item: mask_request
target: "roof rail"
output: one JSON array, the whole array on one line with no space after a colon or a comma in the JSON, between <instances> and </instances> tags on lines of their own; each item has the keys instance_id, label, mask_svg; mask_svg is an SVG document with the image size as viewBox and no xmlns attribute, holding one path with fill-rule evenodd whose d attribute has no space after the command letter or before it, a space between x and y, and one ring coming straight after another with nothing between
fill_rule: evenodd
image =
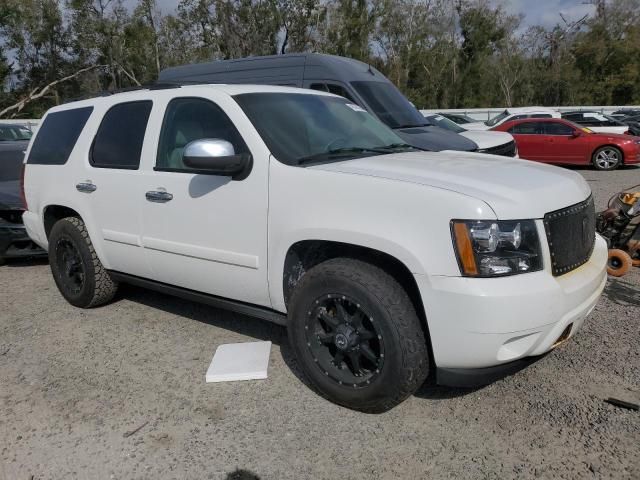
<instances>
[{"instance_id":1,"label":"roof rail","mask_svg":"<svg viewBox=\"0 0 640 480\"><path fill-rule=\"evenodd\" d=\"M127 87L111 91L105 90L101 92L89 94L82 96L73 98L65 101L64 104L78 101L92 99L90 98L106 97L117 94L143 90L155 90L177 88L179 88L184 84L176 82L174 83L166 82L160 83L153 83L136 86Z\"/></svg>"}]
</instances>

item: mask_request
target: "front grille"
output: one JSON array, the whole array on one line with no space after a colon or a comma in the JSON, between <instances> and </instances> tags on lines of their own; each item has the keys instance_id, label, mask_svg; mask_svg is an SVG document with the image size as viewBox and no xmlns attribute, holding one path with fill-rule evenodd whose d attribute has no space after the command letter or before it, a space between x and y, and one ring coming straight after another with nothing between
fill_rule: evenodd
<instances>
[{"instance_id":1,"label":"front grille","mask_svg":"<svg viewBox=\"0 0 640 480\"><path fill-rule=\"evenodd\" d=\"M592 196L582 202L562 209L547 213L544 217L544 222L552 263L552 271L554 276L562 275L577 268L587 262L591 256L595 243L595 210L593 198Z\"/></svg>"},{"instance_id":2,"label":"front grille","mask_svg":"<svg viewBox=\"0 0 640 480\"><path fill-rule=\"evenodd\" d=\"M516 153L516 145L515 141L511 141L511 142L501 145L495 147L491 147L486 149L480 150L483 153L505 156L514 157Z\"/></svg>"}]
</instances>

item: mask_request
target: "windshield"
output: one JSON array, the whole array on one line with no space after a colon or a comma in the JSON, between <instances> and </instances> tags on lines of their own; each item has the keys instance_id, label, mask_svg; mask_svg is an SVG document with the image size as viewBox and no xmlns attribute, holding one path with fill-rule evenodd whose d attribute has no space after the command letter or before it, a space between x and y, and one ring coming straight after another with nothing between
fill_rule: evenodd
<instances>
[{"instance_id":1,"label":"windshield","mask_svg":"<svg viewBox=\"0 0 640 480\"><path fill-rule=\"evenodd\" d=\"M424 117L420 113L392 84L384 82L364 81L354 81L350 83L379 119L391 128L395 129L400 128L420 127L426 124Z\"/></svg>"},{"instance_id":2,"label":"windshield","mask_svg":"<svg viewBox=\"0 0 640 480\"><path fill-rule=\"evenodd\" d=\"M368 156L413 149L391 130L360 107L343 98L321 95L301 93L249 93L235 96L234 98L249 118L271 152L279 161L291 165L298 165L308 160L321 161L342 160L359 156Z\"/></svg>"},{"instance_id":3,"label":"windshield","mask_svg":"<svg viewBox=\"0 0 640 480\"><path fill-rule=\"evenodd\" d=\"M502 120L504 119L510 115L508 111L506 110L491 119L490 119L485 122L485 125L490 126L494 126Z\"/></svg>"},{"instance_id":4,"label":"windshield","mask_svg":"<svg viewBox=\"0 0 640 480\"><path fill-rule=\"evenodd\" d=\"M440 115L430 115L425 117L426 119L431 125L446 129L456 133L461 133L467 131L454 122Z\"/></svg>"},{"instance_id":5,"label":"windshield","mask_svg":"<svg viewBox=\"0 0 640 480\"><path fill-rule=\"evenodd\" d=\"M0 128L0 141L6 141L29 140L32 136L32 132L27 128L23 126L19 125L2 125Z\"/></svg>"}]
</instances>

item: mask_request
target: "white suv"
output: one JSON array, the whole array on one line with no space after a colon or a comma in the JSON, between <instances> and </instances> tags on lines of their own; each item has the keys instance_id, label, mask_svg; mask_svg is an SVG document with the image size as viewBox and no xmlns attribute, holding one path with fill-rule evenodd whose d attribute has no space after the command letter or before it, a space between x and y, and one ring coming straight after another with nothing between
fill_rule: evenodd
<instances>
[{"instance_id":1,"label":"white suv","mask_svg":"<svg viewBox=\"0 0 640 480\"><path fill-rule=\"evenodd\" d=\"M590 189L578 173L536 163L476 153L418 151L402 142L391 130L349 100L326 93L283 87L235 85L213 85L140 90L66 104L49 110L28 152L23 181L27 206L24 221L32 240L48 250L53 277L63 296L76 307L91 308L112 300L119 282L129 282L285 324L298 361L317 390L332 401L367 412L385 411L412 394L432 371L439 384L477 385L519 368L575 334L596 303L606 281L606 244L594 231L594 207Z\"/></svg>"}]
</instances>

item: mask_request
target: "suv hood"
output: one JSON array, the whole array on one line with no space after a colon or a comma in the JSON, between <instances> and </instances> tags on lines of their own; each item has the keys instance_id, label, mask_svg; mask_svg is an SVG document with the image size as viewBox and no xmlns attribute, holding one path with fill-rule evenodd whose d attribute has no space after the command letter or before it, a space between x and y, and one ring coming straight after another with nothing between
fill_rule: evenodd
<instances>
[{"instance_id":1,"label":"suv hood","mask_svg":"<svg viewBox=\"0 0 640 480\"><path fill-rule=\"evenodd\" d=\"M493 209L499 219L520 219L541 218L548 212L581 202L589 196L590 188L582 176L577 173L557 167L529 161L484 154L444 151L440 152L410 152L361 158L307 167L312 169L375 177L417 184L453 191L476 198L485 202Z\"/></svg>"},{"instance_id":2,"label":"suv hood","mask_svg":"<svg viewBox=\"0 0 640 480\"><path fill-rule=\"evenodd\" d=\"M463 151L475 151L478 147L474 142L456 133L435 126L425 125L425 126L395 129L394 132L398 135L407 143L417 148L432 151L452 150Z\"/></svg>"}]
</instances>

